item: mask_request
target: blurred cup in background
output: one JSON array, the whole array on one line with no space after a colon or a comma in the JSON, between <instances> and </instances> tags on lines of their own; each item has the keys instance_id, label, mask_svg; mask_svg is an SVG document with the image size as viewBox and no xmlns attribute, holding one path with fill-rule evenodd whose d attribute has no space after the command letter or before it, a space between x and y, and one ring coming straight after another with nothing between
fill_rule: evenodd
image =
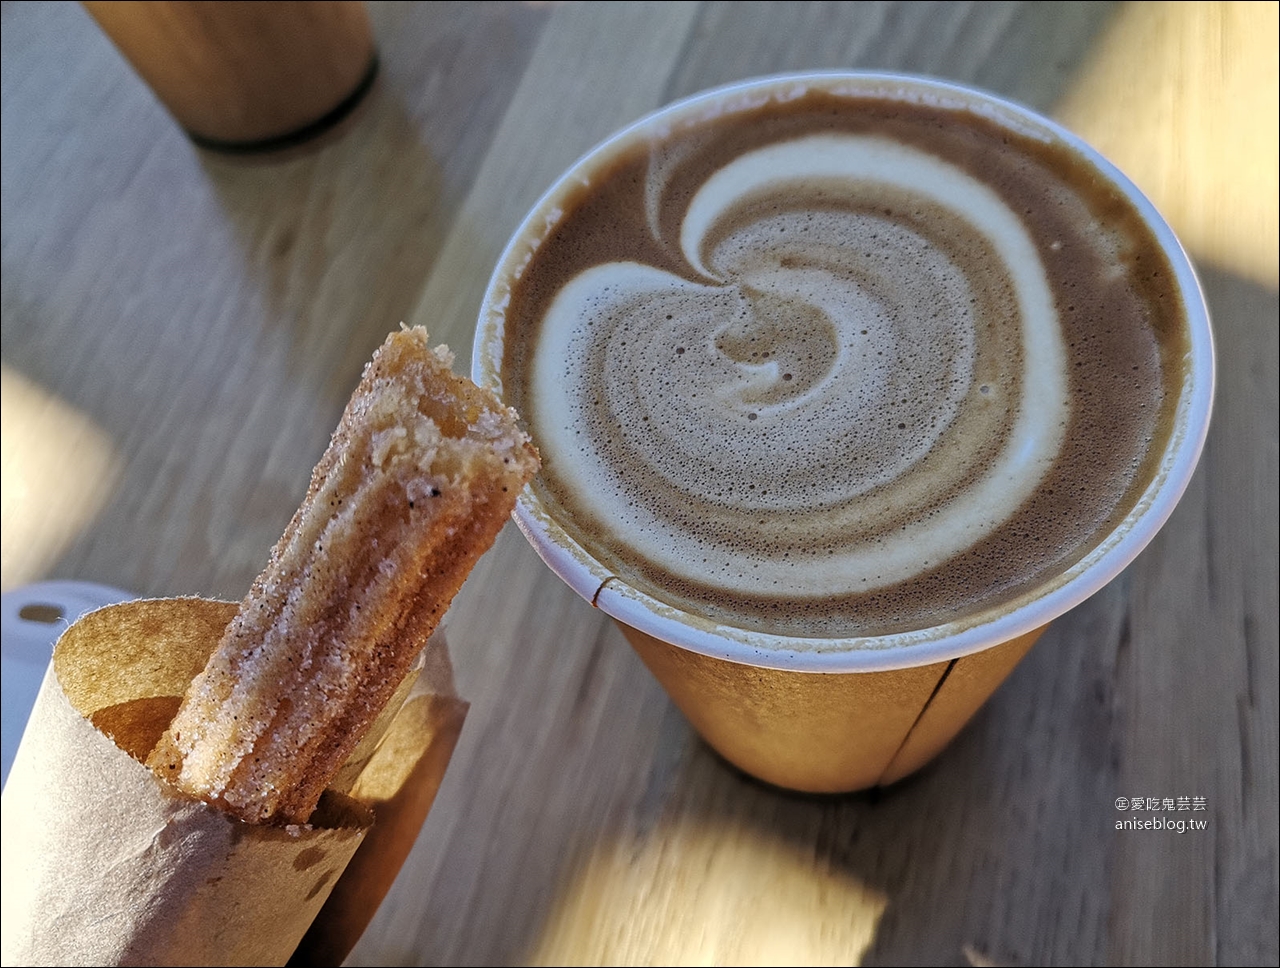
<instances>
[{"instance_id":1,"label":"blurred cup in background","mask_svg":"<svg viewBox=\"0 0 1280 968\"><path fill-rule=\"evenodd\" d=\"M182 2L175 0L148 2L107 2L84 0L85 8L195 143L209 149L240 153L280 150L310 140L340 122L363 99L377 74L377 55L368 15L363 2L310 2Z\"/></svg>"}]
</instances>

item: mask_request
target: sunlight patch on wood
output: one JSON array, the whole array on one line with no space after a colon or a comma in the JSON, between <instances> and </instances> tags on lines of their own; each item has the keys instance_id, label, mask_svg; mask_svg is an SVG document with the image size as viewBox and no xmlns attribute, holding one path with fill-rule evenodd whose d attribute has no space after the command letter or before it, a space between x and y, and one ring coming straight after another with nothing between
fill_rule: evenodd
<instances>
[{"instance_id":1,"label":"sunlight patch on wood","mask_svg":"<svg viewBox=\"0 0 1280 968\"><path fill-rule=\"evenodd\" d=\"M1171 224L1192 256L1275 290L1280 272L1280 236L1277 213L1280 208L1280 79L1280 6L1274 3L1169 2L1125 5L1096 46L1095 51L1054 112L1057 118L1096 147L1131 177Z\"/></svg>"},{"instance_id":2,"label":"sunlight patch on wood","mask_svg":"<svg viewBox=\"0 0 1280 968\"><path fill-rule=\"evenodd\" d=\"M6 590L44 577L65 547L86 528L108 501L119 475L120 463L109 437L86 416L14 369L0 368L2 430L0 443L0 585Z\"/></svg>"},{"instance_id":3,"label":"sunlight patch on wood","mask_svg":"<svg viewBox=\"0 0 1280 968\"><path fill-rule=\"evenodd\" d=\"M714 826L690 822L643 842L623 841L593 855L578 872L566 894L555 907L529 959L535 966L574 963L645 965L857 965L871 944L888 899L847 873L835 870L815 871L812 857L758 830L729 823Z\"/></svg>"}]
</instances>

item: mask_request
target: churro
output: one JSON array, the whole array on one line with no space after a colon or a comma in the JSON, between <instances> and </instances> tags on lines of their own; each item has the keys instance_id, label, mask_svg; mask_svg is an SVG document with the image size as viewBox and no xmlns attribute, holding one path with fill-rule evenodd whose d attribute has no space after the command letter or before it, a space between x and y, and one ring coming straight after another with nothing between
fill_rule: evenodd
<instances>
[{"instance_id":1,"label":"churro","mask_svg":"<svg viewBox=\"0 0 1280 968\"><path fill-rule=\"evenodd\" d=\"M202 673L195 678L169 728L147 762L166 781L251 823L305 823L324 789L395 690L479 556L491 546L524 484L537 470L539 457L511 411L489 392L450 372L452 357L444 347L429 349L425 330L415 328L393 333L373 357L313 475L308 492Z\"/></svg>"}]
</instances>

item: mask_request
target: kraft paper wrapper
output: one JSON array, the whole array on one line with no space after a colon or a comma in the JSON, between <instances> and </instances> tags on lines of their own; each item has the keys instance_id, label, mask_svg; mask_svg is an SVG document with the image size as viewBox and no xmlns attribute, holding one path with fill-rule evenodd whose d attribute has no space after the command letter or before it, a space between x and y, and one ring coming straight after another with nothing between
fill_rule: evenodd
<instances>
[{"instance_id":1,"label":"kraft paper wrapper","mask_svg":"<svg viewBox=\"0 0 1280 968\"><path fill-rule=\"evenodd\" d=\"M698 732L724 758L742 770L777 786L809 793L844 793L893 783L925 765L953 739L1038 639L1044 627L961 658L922 666L874 672L825 673L778 670L736 663L685 650L618 622L629 642Z\"/></svg>"},{"instance_id":2,"label":"kraft paper wrapper","mask_svg":"<svg viewBox=\"0 0 1280 968\"><path fill-rule=\"evenodd\" d=\"M399 714L384 716L351 759L365 764L358 775L340 775L353 797L330 789L308 824L278 827L246 825L170 789L140 763L167 725L188 683L205 663L237 605L196 599L172 599L118 604L83 616L61 636L3 795L2 947L4 964L285 964L323 907L323 945L299 949L300 963L338 963L353 946L394 877L427 811L460 729L467 705L453 696L444 641L428 648L430 674L417 679ZM430 693L443 682L448 694Z\"/></svg>"}]
</instances>

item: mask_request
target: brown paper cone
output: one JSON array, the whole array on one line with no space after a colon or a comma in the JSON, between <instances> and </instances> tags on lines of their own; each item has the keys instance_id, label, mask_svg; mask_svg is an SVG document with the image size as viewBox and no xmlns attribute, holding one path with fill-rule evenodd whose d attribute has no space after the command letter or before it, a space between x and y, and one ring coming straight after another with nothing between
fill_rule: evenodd
<instances>
[{"instance_id":1,"label":"brown paper cone","mask_svg":"<svg viewBox=\"0 0 1280 968\"><path fill-rule=\"evenodd\" d=\"M192 599L125 602L84 616L61 637L3 794L2 881L4 964L284 964L330 895L373 820L369 808L339 793L327 792L309 824L278 827L243 825L201 802L178 796L140 763L167 725L189 680L201 669L237 605ZM393 722L368 764L377 774L386 770L389 759L440 762L432 734ZM452 750L457 727L442 743Z\"/></svg>"},{"instance_id":2,"label":"brown paper cone","mask_svg":"<svg viewBox=\"0 0 1280 968\"><path fill-rule=\"evenodd\" d=\"M415 840L433 802L459 736L469 704L455 696L445 638L438 632L427 645L424 667L398 715L385 734L375 754L350 791L353 797L372 808L377 821L291 958L289 966L340 965L358 941L396 877Z\"/></svg>"}]
</instances>

